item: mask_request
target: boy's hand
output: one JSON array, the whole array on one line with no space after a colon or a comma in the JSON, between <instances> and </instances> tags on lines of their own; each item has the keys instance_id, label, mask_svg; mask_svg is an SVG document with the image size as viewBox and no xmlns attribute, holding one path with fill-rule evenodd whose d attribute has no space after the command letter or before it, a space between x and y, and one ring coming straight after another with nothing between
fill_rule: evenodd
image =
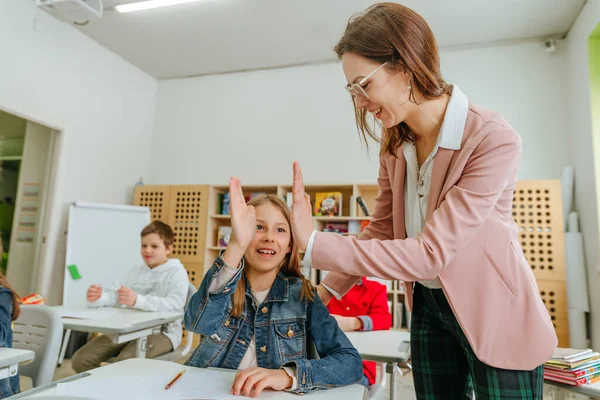
<instances>
[{"instance_id":1,"label":"boy's hand","mask_svg":"<svg viewBox=\"0 0 600 400\"><path fill-rule=\"evenodd\" d=\"M94 302L98 300L101 297L102 293L102 287L98 285L91 285L88 289L87 291L86 298L88 302Z\"/></svg>"},{"instance_id":2,"label":"boy's hand","mask_svg":"<svg viewBox=\"0 0 600 400\"><path fill-rule=\"evenodd\" d=\"M129 307L133 307L135 305L137 298L137 293L131 289L122 286L122 287L117 290L118 300L117 298L117 303L125 305Z\"/></svg>"},{"instance_id":3,"label":"boy's hand","mask_svg":"<svg viewBox=\"0 0 600 400\"><path fill-rule=\"evenodd\" d=\"M362 329L362 322L359 318L353 317L346 317L338 315L332 314L332 315L336 320L341 330L346 332L359 330Z\"/></svg>"},{"instance_id":4,"label":"boy's hand","mask_svg":"<svg viewBox=\"0 0 600 400\"><path fill-rule=\"evenodd\" d=\"M292 387L293 381L284 369L268 369L257 367L250 367L251 368L238 372L235 377L230 393L234 395L241 395L249 397L256 397L266 388L270 388L274 390L284 390Z\"/></svg>"}]
</instances>

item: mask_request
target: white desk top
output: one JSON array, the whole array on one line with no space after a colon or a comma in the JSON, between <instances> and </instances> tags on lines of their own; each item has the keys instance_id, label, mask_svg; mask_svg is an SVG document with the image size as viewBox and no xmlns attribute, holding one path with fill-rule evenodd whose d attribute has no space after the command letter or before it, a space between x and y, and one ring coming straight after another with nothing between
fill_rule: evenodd
<instances>
[{"instance_id":1,"label":"white desk top","mask_svg":"<svg viewBox=\"0 0 600 400\"><path fill-rule=\"evenodd\" d=\"M356 348L363 359L372 361L406 363L410 357L410 332L388 330L386 331L350 332L346 332L347 336L355 348ZM403 349L400 348L402 344Z\"/></svg>"},{"instance_id":2,"label":"white desk top","mask_svg":"<svg viewBox=\"0 0 600 400\"><path fill-rule=\"evenodd\" d=\"M183 312L147 312L131 309L107 308L107 307L92 309L73 308L58 306L57 309L62 317L64 328L84 332L96 332L108 334L123 334L172 322L183 319ZM68 318L68 314L80 316L84 314L95 319Z\"/></svg>"},{"instance_id":3,"label":"white desk top","mask_svg":"<svg viewBox=\"0 0 600 400\"><path fill-rule=\"evenodd\" d=\"M134 358L115 363L89 371L91 375L80 379L74 382L79 382L118 377L133 377L155 378L160 384L156 398L161 398L165 395L163 381L164 385L182 369L186 370L185 378L193 379L194 374L201 374L207 371L216 372L232 382L237 371L232 370L195 368L181 365L173 362ZM362 386L356 384L339 388L317 391L305 396L313 400L328 400L335 399L358 400L368 400L368 391ZM266 391L259 395L259 399L275 400L298 399L297 395L285 392ZM29 396L26 391L18 398L42 398L53 397L55 393L55 386ZM202 398L202 393L198 393L198 398ZM241 400L247 397L236 397Z\"/></svg>"},{"instance_id":4,"label":"white desk top","mask_svg":"<svg viewBox=\"0 0 600 400\"><path fill-rule=\"evenodd\" d=\"M9 348L0 348L0 368L8 367L13 364L26 362L34 360L35 355L34 351L28 350L17 349Z\"/></svg>"}]
</instances>

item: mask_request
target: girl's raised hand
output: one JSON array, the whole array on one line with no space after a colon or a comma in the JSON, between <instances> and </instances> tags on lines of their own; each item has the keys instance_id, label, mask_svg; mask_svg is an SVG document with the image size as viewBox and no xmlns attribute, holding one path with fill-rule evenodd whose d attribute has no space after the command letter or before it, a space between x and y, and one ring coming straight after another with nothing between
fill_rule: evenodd
<instances>
[{"instance_id":1,"label":"girl's raised hand","mask_svg":"<svg viewBox=\"0 0 600 400\"><path fill-rule=\"evenodd\" d=\"M239 179L232 177L229 183L229 196L232 232L229 244L223 256L225 262L232 267L237 267L246 249L253 239L256 233L256 213L254 207L246 204Z\"/></svg>"}]
</instances>

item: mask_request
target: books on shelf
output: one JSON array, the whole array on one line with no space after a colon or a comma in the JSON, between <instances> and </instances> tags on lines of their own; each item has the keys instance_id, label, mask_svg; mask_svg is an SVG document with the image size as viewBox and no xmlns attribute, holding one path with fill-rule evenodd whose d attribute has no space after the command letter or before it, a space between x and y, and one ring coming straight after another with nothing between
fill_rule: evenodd
<instances>
[{"instance_id":1,"label":"books on shelf","mask_svg":"<svg viewBox=\"0 0 600 400\"><path fill-rule=\"evenodd\" d=\"M225 215L229 215L230 211L230 209L229 192L225 192L222 196L221 201L220 214Z\"/></svg>"},{"instance_id":2,"label":"books on shelf","mask_svg":"<svg viewBox=\"0 0 600 400\"><path fill-rule=\"evenodd\" d=\"M218 241L217 239L218 246L222 247L226 247L229 243L232 231L232 227L230 226L219 226L218 233Z\"/></svg>"},{"instance_id":3,"label":"books on shelf","mask_svg":"<svg viewBox=\"0 0 600 400\"><path fill-rule=\"evenodd\" d=\"M370 214L367 206L360 196L359 195L356 199L356 200L360 207L364 215L368 217Z\"/></svg>"},{"instance_id":4,"label":"books on shelf","mask_svg":"<svg viewBox=\"0 0 600 400\"><path fill-rule=\"evenodd\" d=\"M325 232L333 232L342 234L344 233L348 233L349 231L349 224L344 222L340 223L328 222L325 226L322 231Z\"/></svg>"},{"instance_id":5,"label":"books on shelf","mask_svg":"<svg viewBox=\"0 0 600 400\"><path fill-rule=\"evenodd\" d=\"M314 213L315 216L341 216L342 204L342 192L318 192L315 194Z\"/></svg>"},{"instance_id":6,"label":"books on shelf","mask_svg":"<svg viewBox=\"0 0 600 400\"><path fill-rule=\"evenodd\" d=\"M230 215L230 205L229 192L226 192L217 194L217 214L226 215ZM251 199L257 196L266 193L260 192L253 192L244 196L246 203Z\"/></svg>"},{"instance_id":7,"label":"books on shelf","mask_svg":"<svg viewBox=\"0 0 600 400\"><path fill-rule=\"evenodd\" d=\"M552 358L545 363L544 368L544 379L553 381L573 386L577 386L600 381L600 353L594 351L590 349L579 349L557 348L554 353Z\"/></svg>"}]
</instances>

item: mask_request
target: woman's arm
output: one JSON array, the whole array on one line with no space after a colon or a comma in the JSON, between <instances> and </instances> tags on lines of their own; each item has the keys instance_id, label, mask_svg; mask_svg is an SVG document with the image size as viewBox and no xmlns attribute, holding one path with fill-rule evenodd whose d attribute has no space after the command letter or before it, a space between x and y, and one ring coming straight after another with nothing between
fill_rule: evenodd
<instances>
[{"instance_id":1,"label":"woman's arm","mask_svg":"<svg viewBox=\"0 0 600 400\"><path fill-rule=\"evenodd\" d=\"M378 178L378 185L379 191L375 201L375 208L370 222L357 239L361 240L377 239L384 240L393 239L392 198L391 184L387 168L386 155L380 155L379 159L380 163ZM329 290L339 299L349 291L361 277L339 272L333 272L326 275L322 283ZM323 292L320 289L320 296Z\"/></svg>"},{"instance_id":2,"label":"woman's arm","mask_svg":"<svg viewBox=\"0 0 600 400\"><path fill-rule=\"evenodd\" d=\"M486 135L473 151L457 184L449 190L439 208L434 211L423 229L417 237L403 240L364 240L327 233L317 233L314 242L312 263L315 268L334 271L341 271L353 275L375 276L385 279L411 281L430 280L438 276L441 272L479 231L495 208L498 200L516 174L521 155L521 139L510 127L503 127Z\"/></svg>"}]
</instances>

